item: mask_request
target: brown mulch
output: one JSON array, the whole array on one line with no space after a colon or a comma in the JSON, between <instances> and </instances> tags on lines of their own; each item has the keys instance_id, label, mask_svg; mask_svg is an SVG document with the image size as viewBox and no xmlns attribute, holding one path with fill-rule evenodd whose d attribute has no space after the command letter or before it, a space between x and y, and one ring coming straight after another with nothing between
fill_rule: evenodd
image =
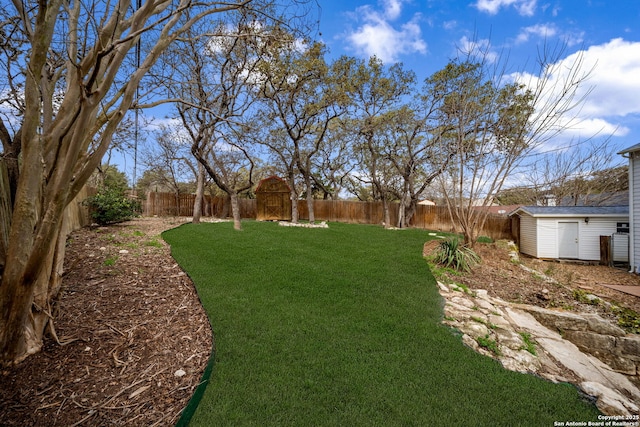
<instances>
[{"instance_id":1,"label":"brown mulch","mask_svg":"<svg viewBox=\"0 0 640 427\"><path fill-rule=\"evenodd\" d=\"M66 253L62 295L54 325L61 344L47 336L42 352L32 356L16 367L2 371L0 378L0 424L8 426L40 426L105 425L164 426L175 425L200 381L211 353L212 337L210 325L191 281L170 256L169 248L159 236L162 231L179 225L181 220L143 218L120 225L80 230L70 236Z\"/></svg>"}]
</instances>

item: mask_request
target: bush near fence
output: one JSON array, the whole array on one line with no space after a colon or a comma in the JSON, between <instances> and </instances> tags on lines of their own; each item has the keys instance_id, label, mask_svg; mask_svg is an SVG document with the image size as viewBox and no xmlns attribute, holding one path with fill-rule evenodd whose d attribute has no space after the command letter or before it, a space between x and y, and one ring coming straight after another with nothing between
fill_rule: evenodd
<instances>
[{"instance_id":1,"label":"bush near fence","mask_svg":"<svg viewBox=\"0 0 640 427\"><path fill-rule=\"evenodd\" d=\"M384 219L382 202L367 202L336 200L314 200L314 213L317 221L324 221L367 224L382 224ZM143 211L143 216L192 216L195 199L195 194L184 194L160 193L150 192L147 196ZM419 228L449 232L459 232L452 220L446 207L438 206L419 205L410 225ZM504 216L491 214L487 219L485 226L480 234L488 236L494 239L513 239L511 219ZM203 216L209 216L223 218L231 215L230 202L226 198L206 196L203 205ZM239 199L241 218L256 218L256 199ZM308 220L308 211L306 200L298 200L298 207L299 216L301 220ZM399 203L391 203L389 207L392 225L397 223L399 211Z\"/></svg>"}]
</instances>

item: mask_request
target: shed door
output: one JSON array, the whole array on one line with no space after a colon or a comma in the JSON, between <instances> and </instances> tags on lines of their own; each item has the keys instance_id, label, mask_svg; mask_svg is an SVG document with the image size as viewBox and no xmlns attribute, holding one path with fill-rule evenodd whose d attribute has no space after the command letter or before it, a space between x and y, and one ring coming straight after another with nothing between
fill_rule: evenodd
<instances>
[{"instance_id":1,"label":"shed door","mask_svg":"<svg viewBox=\"0 0 640 427\"><path fill-rule=\"evenodd\" d=\"M559 258L571 258L575 259L579 258L579 253L578 246L579 248L578 222L558 222L558 238Z\"/></svg>"},{"instance_id":2,"label":"shed door","mask_svg":"<svg viewBox=\"0 0 640 427\"><path fill-rule=\"evenodd\" d=\"M270 220L278 220L282 218L283 214L283 210L282 193L275 193L273 194L267 194L265 204L265 219Z\"/></svg>"}]
</instances>

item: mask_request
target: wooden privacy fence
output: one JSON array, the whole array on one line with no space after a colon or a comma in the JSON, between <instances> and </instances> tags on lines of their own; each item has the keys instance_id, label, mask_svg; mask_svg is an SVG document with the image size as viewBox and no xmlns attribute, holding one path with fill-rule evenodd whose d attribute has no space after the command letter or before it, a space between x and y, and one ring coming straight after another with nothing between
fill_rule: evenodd
<instances>
[{"instance_id":1,"label":"wooden privacy fence","mask_svg":"<svg viewBox=\"0 0 640 427\"><path fill-rule=\"evenodd\" d=\"M187 194L161 193L151 192L147 194L146 200L143 205L143 216L192 216L195 199L195 194ZM213 217L224 218L231 215L231 210L230 201L224 198L205 195L205 199L203 203L203 216L209 216ZM256 199L239 199L238 201L242 218L255 218L256 214Z\"/></svg>"},{"instance_id":2,"label":"wooden privacy fence","mask_svg":"<svg viewBox=\"0 0 640 427\"><path fill-rule=\"evenodd\" d=\"M382 224L384 219L382 202L366 202L335 200L314 200L314 213L317 221L325 221L367 224ZM143 216L192 216L195 195L189 194L176 195L171 193L158 193L150 192L147 197L143 210ZM454 224L446 207L440 206L419 205L410 225L419 228L450 232L455 232L459 231ZM501 215L490 214L483 229L479 234L488 236L494 239L513 239L517 236L512 235L511 219ZM231 215L230 203L226 198L206 196L203 205L203 215L223 218ZM256 199L239 199L241 218L256 218L257 208ZM308 219L308 210L306 200L298 200L298 207L299 216L302 221ZM399 212L399 203L390 203L389 208L392 226L397 223Z\"/></svg>"}]
</instances>

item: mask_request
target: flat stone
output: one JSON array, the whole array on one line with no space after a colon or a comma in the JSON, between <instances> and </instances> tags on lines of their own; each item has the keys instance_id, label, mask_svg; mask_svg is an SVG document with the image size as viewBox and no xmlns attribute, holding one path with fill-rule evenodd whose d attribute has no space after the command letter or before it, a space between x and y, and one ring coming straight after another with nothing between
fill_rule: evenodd
<instances>
[{"instance_id":1,"label":"flat stone","mask_svg":"<svg viewBox=\"0 0 640 427\"><path fill-rule=\"evenodd\" d=\"M499 344L513 350L519 350L523 347L524 343L521 336L513 331L499 327L499 328L494 329L494 333L496 334L497 340Z\"/></svg>"},{"instance_id":2,"label":"flat stone","mask_svg":"<svg viewBox=\"0 0 640 427\"><path fill-rule=\"evenodd\" d=\"M507 319L503 316L492 314L488 314L487 317L489 323L506 329L510 327L511 325Z\"/></svg>"},{"instance_id":3,"label":"flat stone","mask_svg":"<svg viewBox=\"0 0 640 427\"><path fill-rule=\"evenodd\" d=\"M637 415L640 408L634 403L616 391L609 388L599 383L592 381L587 381L580 384L580 388L586 393L597 398L597 408L606 415Z\"/></svg>"},{"instance_id":4,"label":"flat stone","mask_svg":"<svg viewBox=\"0 0 640 427\"><path fill-rule=\"evenodd\" d=\"M472 309L475 307L474 301L473 303L470 299L457 296L450 298L450 302Z\"/></svg>"},{"instance_id":5,"label":"flat stone","mask_svg":"<svg viewBox=\"0 0 640 427\"><path fill-rule=\"evenodd\" d=\"M589 330L601 334L620 337L625 336L626 332L621 328L617 326L612 324L604 319L600 316L596 314L589 313L582 316L587 320Z\"/></svg>"},{"instance_id":6,"label":"flat stone","mask_svg":"<svg viewBox=\"0 0 640 427\"><path fill-rule=\"evenodd\" d=\"M640 338L628 336L619 328L596 315L588 314L582 315L521 304L511 304L496 298L489 297L486 291L474 292L474 296L463 293L446 291L447 287L439 288L445 299L445 316L457 319L453 321L445 319L446 323L461 330L463 343L479 353L498 359L506 369L522 372L531 372L556 382L571 382L582 387L586 393L596 397L599 410L608 415L637 414L640 391L628 378L637 378L640 368ZM489 336L498 343L501 353L498 357L479 346L476 338ZM518 331L527 332L537 344L535 356L523 349L525 343Z\"/></svg>"},{"instance_id":7,"label":"flat stone","mask_svg":"<svg viewBox=\"0 0 640 427\"><path fill-rule=\"evenodd\" d=\"M478 351L479 349L479 345L476 340L472 338L468 335L463 335L462 340L463 343L474 350L474 351Z\"/></svg>"},{"instance_id":8,"label":"flat stone","mask_svg":"<svg viewBox=\"0 0 640 427\"><path fill-rule=\"evenodd\" d=\"M616 339L614 337L607 335L602 335L594 332L586 331L574 331L570 330L564 332L563 337L578 346L581 350L590 354L596 355L605 353L610 354L616 343Z\"/></svg>"},{"instance_id":9,"label":"flat stone","mask_svg":"<svg viewBox=\"0 0 640 427\"><path fill-rule=\"evenodd\" d=\"M552 310L534 306L520 306L535 317L540 323L554 330L588 330L588 323L585 318L577 314L568 312Z\"/></svg>"},{"instance_id":10,"label":"flat stone","mask_svg":"<svg viewBox=\"0 0 640 427\"><path fill-rule=\"evenodd\" d=\"M469 318L472 314L476 312L470 308L456 303L450 302L445 303L445 312L449 315L453 315L453 317L462 318Z\"/></svg>"},{"instance_id":11,"label":"flat stone","mask_svg":"<svg viewBox=\"0 0 640 427\"><path fill-rule=\"evenodd\" d=\"M606 354L601 357L598 357L615 371L629 376L634 376L638 374L636 363L628 358L613 354Z\"/></svg>"},{"instance_id":12,"label":"flat stone","mask_svg":"<svg viewBox=\"0 0 640 427\"><path fill-rule=\"evenodd\" d=\"M502 355L499 359L502 365L507 369L524 373L537 373L540 369L541 365L540 361L537 357L526 351L519 351L508 348L504 348L502 351Z\"/></svg>"},{"instance_id":13,"label":"flat stone","mask_svg":"<svg viewBox=\"0 0 640 427\"><path fill-rule=\"evenodd\" d=\"M462 332L473 337L483 337L489 334L489 330L486 325L476 322L471 321L463 324L460 328L461 332Z\"/></svg>"},{"instance_id":14,"label":"flat stone","mask_svg":"<svg viewBox=\"0 0 640 427\"><path fill-rule=\"evenodd\" d=\"M616 345L620 350L622 354L633 356L640 356L640 338L636 337L622 337L617 339Z\"/></svg>"},{"instance_id":15,"label":"flat stone","mask_svg":"<svg viewBox=\"0 0 640 427\"><path fill-rule=\"evenodd\" d=\"M450 290L447 286L440 282L438 282L438 287L440 288L441 292L444 292L449 293L450 291Z\"/></svg>"},{"instance_id":16,"label":"flat stone","mask_svg":"<svg viewBox=\"0 0 640 427\"><path fill-rule=\"evenodd\" d=\"M480 298L476 298L478 299L475 299L475 305L481 309L485 310L487 312L492 312L496 310L495 306L485 299Z\"/></svg>"},{"instance_id":17,"label":"flat stone","mask_svg":"<svg viewBox=\"0 0 640 427\"><path fill-rule=\"evenodd\" d=\"M487 299L489 298L488 293L488 291L483 289L474 289L474 291L476 298Z\"/></svg>"},{"instance_id":18,"label":"flat stone","mask_svg":"<svg viewBox=\"0 0 640 427\"><path fill-rule=\"evenodd\" d=\"M530 313L518 309L510 308L506 308L507 315L518 328L523 329L537 336L544 337L555 338L559 337L559 334L545 327L533 317Z\"/></svg>"},{"instance_id":19,"label":"flat stone","mask_svg":"<svg viewBox=\"0 0 640 427\"><path fill-rule=\"evenodd\" d=\"M572 371L584 381L594 381L614 390L623 390L627 394L640 402L640 391L623 375L613 371L605 364L596 358L583 353L572 343L568 341L560 339L536 338L536 341L553 357L560 363Z\"/></svg>"}]
</instances>

